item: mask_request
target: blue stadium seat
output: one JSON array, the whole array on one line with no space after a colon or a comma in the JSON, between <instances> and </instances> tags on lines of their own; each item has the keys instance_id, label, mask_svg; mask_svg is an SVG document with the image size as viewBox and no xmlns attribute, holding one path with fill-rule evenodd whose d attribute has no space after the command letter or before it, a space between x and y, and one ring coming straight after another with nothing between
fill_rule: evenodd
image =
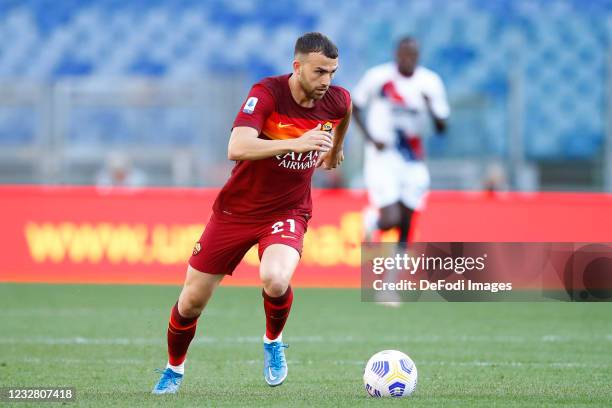
<instances>
[{"instance_id":1,"label":"blue stadium seat","mask_svg":"<svg viewBox=\"0 0 612 408\"><path fill-rule=\"evenodd\" d=\"M350 89L368 67L391 58L392 40L405 33L414 34L423 44L423 63L441 73L451 96L478 92L493 101L484 114L492 145L503 146L507 139L506 129L499 125L507 116L507 102L511 92L511 75L520 74L525 82L525 138L537 137L537 141L526 140L527 154L534 158L572 158L598 154L604 136L603 107L608 31L607 23L612 15L612 0L454 0L441 9L435 2L400 0L390 3L364 0L328 3L318 0L306 3L294 0L277 1L178 0L169 2L161 0L5 0L0 2L0 79L21 78L50 81L66 77L103 76L138 76L168 78L202 77L208 73L239 74L251 81L289 69L288 59L296 34L312 30L326 31L341 47L342 68L337 78ZM110 125L109 113L100 112L83 121L80 135L92 143L133 141L121 118L113 118L123 124ZM26 125L5 118L0 124L0 144L30 141ZM183 129L152 143L182 142L193 139ZM569 137L578 122L583 123L583 138L576 140ZM159 117L174 123L177 114L171 112ZM355 21L368 13L368 23L356 25ZM6 132L8 122L16 130Z\"/></svg>"},{"instance_id":2,"label":"blue stadium seat","mask_svg":"<svg viewBox=\"0 0 612 408\"><path fill-rule=\"evenodd\" d=\"M36 141L36 135L35 120L36 112L30 108L22 107L24 108L12 108L0 110L0 146L7 147L21 147L29 145Z\"/></svg>"}]
</instances>

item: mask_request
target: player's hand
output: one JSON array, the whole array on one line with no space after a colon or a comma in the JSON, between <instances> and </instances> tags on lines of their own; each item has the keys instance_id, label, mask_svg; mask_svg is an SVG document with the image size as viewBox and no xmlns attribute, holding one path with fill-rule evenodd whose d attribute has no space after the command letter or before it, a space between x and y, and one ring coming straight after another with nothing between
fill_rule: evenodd
<instances>
[{"instance_id":1,"label":"player's hand","mask_svg":"<svg viewBox=\"0 0 612 408\"><path fill-rule=\"evenodd\" d=\"M331 150L333 151L326 152L319 154L316 165L317 169L322 165L324 169L329 170L333 169L337 167L341 164L344 159L344 155L342 150L337 151Z\"/></svg>"},{"instance_id":2,"label":"player's hand","mask_svg":"<svg viewBox=\"0 0 612 408\"><path fill-rule=\"evenodd\" d=\"M316 127L306 132L300 137L294 140L294 146L292 150L298 153L304 153L312 151L328 152L332 147L332 137L329 132L321 130L321 124L318 124Z\"/></svg>"},{"instance_id":3,"label":"player's hand","mask_svg":"<svg viewBox=\"0 0 612 408\"><path fill-rule=\"evenodd\" d=\"M372 142L378 151L381 151L385 149L386 147L385 143L378 141L372 141Z\"/></svg>"}]
</instances>

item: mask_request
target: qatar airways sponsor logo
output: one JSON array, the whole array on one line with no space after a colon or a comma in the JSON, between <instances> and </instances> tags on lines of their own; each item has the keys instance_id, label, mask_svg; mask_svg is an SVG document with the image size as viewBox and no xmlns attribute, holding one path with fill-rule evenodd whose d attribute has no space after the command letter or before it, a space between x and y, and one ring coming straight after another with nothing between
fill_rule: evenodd
<instances>
[{"instance_id":1,"label":"qatar airways sponsor logo","mask_svg":"<svg viewBox=\"0 0 612 408\"><path fill-rule=\"evenodd\" d=\"M284 154L275 156L279 162L278 164L280 168L281 167L292 170L305 170L315 167L318 157L318 151L311 151L306 153L301 153L291 152Z\"/></svg>"}]
</instances>

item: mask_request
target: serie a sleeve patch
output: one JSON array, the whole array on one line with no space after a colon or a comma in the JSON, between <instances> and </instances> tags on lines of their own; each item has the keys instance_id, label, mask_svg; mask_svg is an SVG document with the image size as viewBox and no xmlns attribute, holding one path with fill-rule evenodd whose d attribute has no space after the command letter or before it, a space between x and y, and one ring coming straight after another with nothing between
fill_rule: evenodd
<instances>
[{"instance_id":1,"label":"serie a sleeve patch","mask_svg":"<svg viewBox=\"0 0 612 408\"><path fill-rule=\"evenodd\" d=\"M258 98L256 97L249 97L246 102L243 109L243 113L250 114L254 112L256 104L258 103Z\"/></svg>"}]
</instances>

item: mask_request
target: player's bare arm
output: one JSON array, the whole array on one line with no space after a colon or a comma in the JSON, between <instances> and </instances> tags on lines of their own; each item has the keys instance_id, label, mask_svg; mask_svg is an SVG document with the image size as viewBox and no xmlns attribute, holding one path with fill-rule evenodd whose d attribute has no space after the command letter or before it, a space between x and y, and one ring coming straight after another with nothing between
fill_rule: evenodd
<instances>
[{"instance_id":1,"label":"player's bare arm","mask_svg":"<svg viewBox=\"0 0 612 408\"><path fill-rule=\"evenodd\" d=\"M366 141L373 144L378 150L382 150L385 148L385 144L381 142L375 140L371 135L368 130L364 120L363 110L356 106L352 106L352 115L362 134Z\"/></svg>"},{"instance_id":2,"label":"player's bare arm","mask_svg":"<svg viewBox=\"0 0 612 408\"><path fill-rule=\"evenodd\" d=\"M447 128L447 124L446 120L437 116L434 111L432 107L431 98L427 94L423 93L422 95L428 112L431 118L438 133L444 133Z\"/></svg>"},{"instance_id":3,"label":"player's bare arm","mask_svg":"<svg viewBox=\"0 0 612 408\"><path fill-rule=\"evenodd\" d=\"M302 153L312 151L327 151L332 148L332 142L331 137L328 132L321 130L321 125L320 125L306 132L300 137L295 139L279 140L268 140L258 138L259 132L254 128L244 126L236 127L232 130L228 147L228 158L235 161L252 160L259 160L290 152Z\"/></svg>"},{"instance_id":4,"label":"player's bare arm","mask_svg":"<svg viewBox=\"0 0 612 408\"><path fill-rule=\"evenodd\" d=\"M333 145L330 151L320 155L317 163L317 167L323 166L324 169L329 170L333 169L339 166L344 159L343 148L343 142L349 126L352 114L353 105L351 104L346 114L333 133Z\"/></svg>"}]
</instances>

